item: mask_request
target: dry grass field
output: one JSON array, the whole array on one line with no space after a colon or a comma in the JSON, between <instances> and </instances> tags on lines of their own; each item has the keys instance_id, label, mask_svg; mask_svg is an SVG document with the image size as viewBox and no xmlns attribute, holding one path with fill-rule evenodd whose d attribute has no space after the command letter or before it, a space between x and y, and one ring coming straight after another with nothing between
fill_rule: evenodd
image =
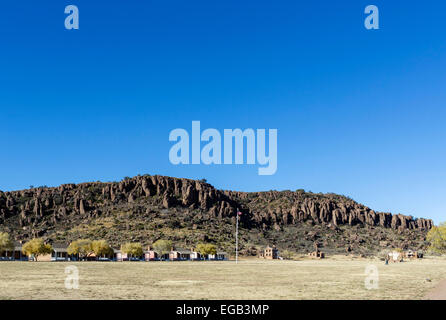
<instances>
[{"instance_id":1,"label":"dry grass field","mask_svg":"<svg viewBox=\"0 0 446 320\"><path fill-rule=\"evenodd\" d=\"M0 299L421 299L441 280L446 278L446 259L438 258L430 258L414 261L386 265L380 260L350 259L339 257L322 260L283 261L243 260L237 266L234 261L216 262L70 262L0 262ZM367 290L364 285L365 269L368 264L377 265L379 272L379 289ZM66 290L65 285L65 267L75 265L79 271L79 289Z\"/></svg>"}]
</instances>

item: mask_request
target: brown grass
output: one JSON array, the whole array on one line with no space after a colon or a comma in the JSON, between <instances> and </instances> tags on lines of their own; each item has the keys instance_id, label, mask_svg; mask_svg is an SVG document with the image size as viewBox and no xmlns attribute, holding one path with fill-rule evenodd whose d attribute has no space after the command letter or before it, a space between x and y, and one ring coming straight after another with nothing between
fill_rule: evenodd
<instances>
[{"instance_id":1,"label":"brown grass","mask_svg":"<svg viewBox=\"0 0 446 320\"><path fill-rule=\"evenodd\" d=\"M430 258L414 261L386 265L380 260L347 259L338 257L322 260L285 261L243 260L237 266L234 261L218 262L47 262L0 262L0 299L421 299L442 279L446 279L446 258ZM364 285L365 275L365 267L369 264L375 264L379 271L379 290L367 290ZM69 265L78 266L80 277L78 290L65 290L65 267Z\"/></svg>"}]
</instances>

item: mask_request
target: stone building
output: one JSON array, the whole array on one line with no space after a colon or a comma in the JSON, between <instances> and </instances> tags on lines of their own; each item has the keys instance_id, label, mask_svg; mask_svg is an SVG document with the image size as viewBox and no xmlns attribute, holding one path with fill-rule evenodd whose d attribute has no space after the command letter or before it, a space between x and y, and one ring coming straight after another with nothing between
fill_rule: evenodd
<instances>
[{"instance_id":1,"label":"stone building","mask_svg":"<svg viewBox=\"0 0 446 320\"><path fill-rule=\"evenodd\" d=\"M315 251L309 253L308 256L311 258L317 259L321 259L325 258L325 253L321 252L319 249L317 244L315 244Z\"/></svg>"},{"instance_id":2,"label":"stone building","mask_svg":"<svg viewBox=\"0 0 446 320\"><path fill-rule=\"evenodd\" d=\"M269 259L279 259L279 251L274 244L273 247L268 246L262 251L261 251L259 256L260 258Z\"/></svg>"}]
</instances>

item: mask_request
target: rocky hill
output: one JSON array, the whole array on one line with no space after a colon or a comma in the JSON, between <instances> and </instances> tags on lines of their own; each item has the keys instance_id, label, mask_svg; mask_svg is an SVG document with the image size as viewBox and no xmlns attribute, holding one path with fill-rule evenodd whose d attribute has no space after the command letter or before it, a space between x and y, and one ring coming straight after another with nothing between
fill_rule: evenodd
<instances>
[{"instance_id":1,"label":"rocky hill","mask_svg":"<svg viewBox=\"0 0 446 320\"><path fill-rule=\"evenodd\" d=\"M51 241L69 241L79 238L106 239L116 246L125 241L138 241L149 244L160 238L173 240L177 246L191 246L200 241L210 241L231 252L234 245L234 228L237 207L243 213L240 221L241 253L254 256L259 247L268 244L276 244L279 248L297 252L308 252L316 242L327 253L353 252L367 255L375 253L386 247L396 247L422 249L426 247L425 234L433 225L432 220L396 214L377 212L346 197L334 194L315 194L300 190L294 191L242 192L217 190L207 182L161 176L144 175L108 183L97 182L77 184L65 184L55 188L42 187L25 190L0 193L0 230L10 232L16 240L24 240L34 237L43 237Z\"/></svg>"}]
</instances>

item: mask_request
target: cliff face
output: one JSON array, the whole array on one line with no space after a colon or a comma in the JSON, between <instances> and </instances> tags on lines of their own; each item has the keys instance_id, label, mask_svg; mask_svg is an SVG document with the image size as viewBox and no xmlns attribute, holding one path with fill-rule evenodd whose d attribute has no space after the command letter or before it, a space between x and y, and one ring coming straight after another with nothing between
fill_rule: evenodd
<instances>
[{"instance_id":1,"label":"cliff face","mask_svg":"<svg viewBox=\"0 0 446 320\"><path fill-rule=\"evenodd\" d=\"M237 204L220 191L208 184L198 181L159 176L139 176L130 179L126 179L120 182L106 183L97 182L77 184L65 184L55 188L42 187L33 189L9 192L0 192L0 224L20 227L19 234L21 229L36 230L34 227L45 221L55 224L59 221L75 216L88 219L106 215L117 209L125 211L134 208L141 211L141 204L154 205L164 208L181 207L206 211L212 216L220 218L235 216L235 208ZM31 230L32 234L24 233L25 237L40 236L42 232L37 233Z\"/></svg>"},{"instance_id":2,"label":"cliff face","mask_svg":"<svg viewBox=\"0 0 446 320\"><path fill-rule=\"evenodd\" d=\"M429 219L415 219L411 216L406 216L401 214L393 215L391 213L377 212L348 198L333 194L315 194L302 192L281 191L283 192L272 191L268 192L257 192L253 193L231 192L226 193L230 198L237 202L245 202L255 222L267 226L273 224L294 224L312 219L316 224L325 223L330 223L335 226L344 225L358 225L381 226L385 228L391 228L395 230L403 230L407 229L411 230L420 229L429 230L433 225L433 221Z\"/></svg>"},{"instance_id":3,"label":"cliff face","mask_svg":"<svg viewBox=\"0 0 446 320\"><path fill-rule=\"evenodd\" d=\"M336 228L340 226L361 226L380 227L401 232L407 230L424 233L434 225L431 219L418 219L400 214L394 215L390 213L376 212L348 198L333 194L315 194L302 191L241 192L217 190L209 184L201 181L160 176L147 176L135 177L118 182L100 183L65 184L55 188L44 187L26 190L9 192L0 192L0 227L14 233L16 238L23 239L39 236L51 237L57 225L68 225L97 218L109 216L118 211L142 213L143 221L149 221L157 217L149 212L174 210L176 216L198 215L217 221L233 221L238 207L242 212L241 221L246 229L271 230L279 230L283 227L297 225L306 222L316 225L327 225Z\"/></svg>"}]
</instances>

